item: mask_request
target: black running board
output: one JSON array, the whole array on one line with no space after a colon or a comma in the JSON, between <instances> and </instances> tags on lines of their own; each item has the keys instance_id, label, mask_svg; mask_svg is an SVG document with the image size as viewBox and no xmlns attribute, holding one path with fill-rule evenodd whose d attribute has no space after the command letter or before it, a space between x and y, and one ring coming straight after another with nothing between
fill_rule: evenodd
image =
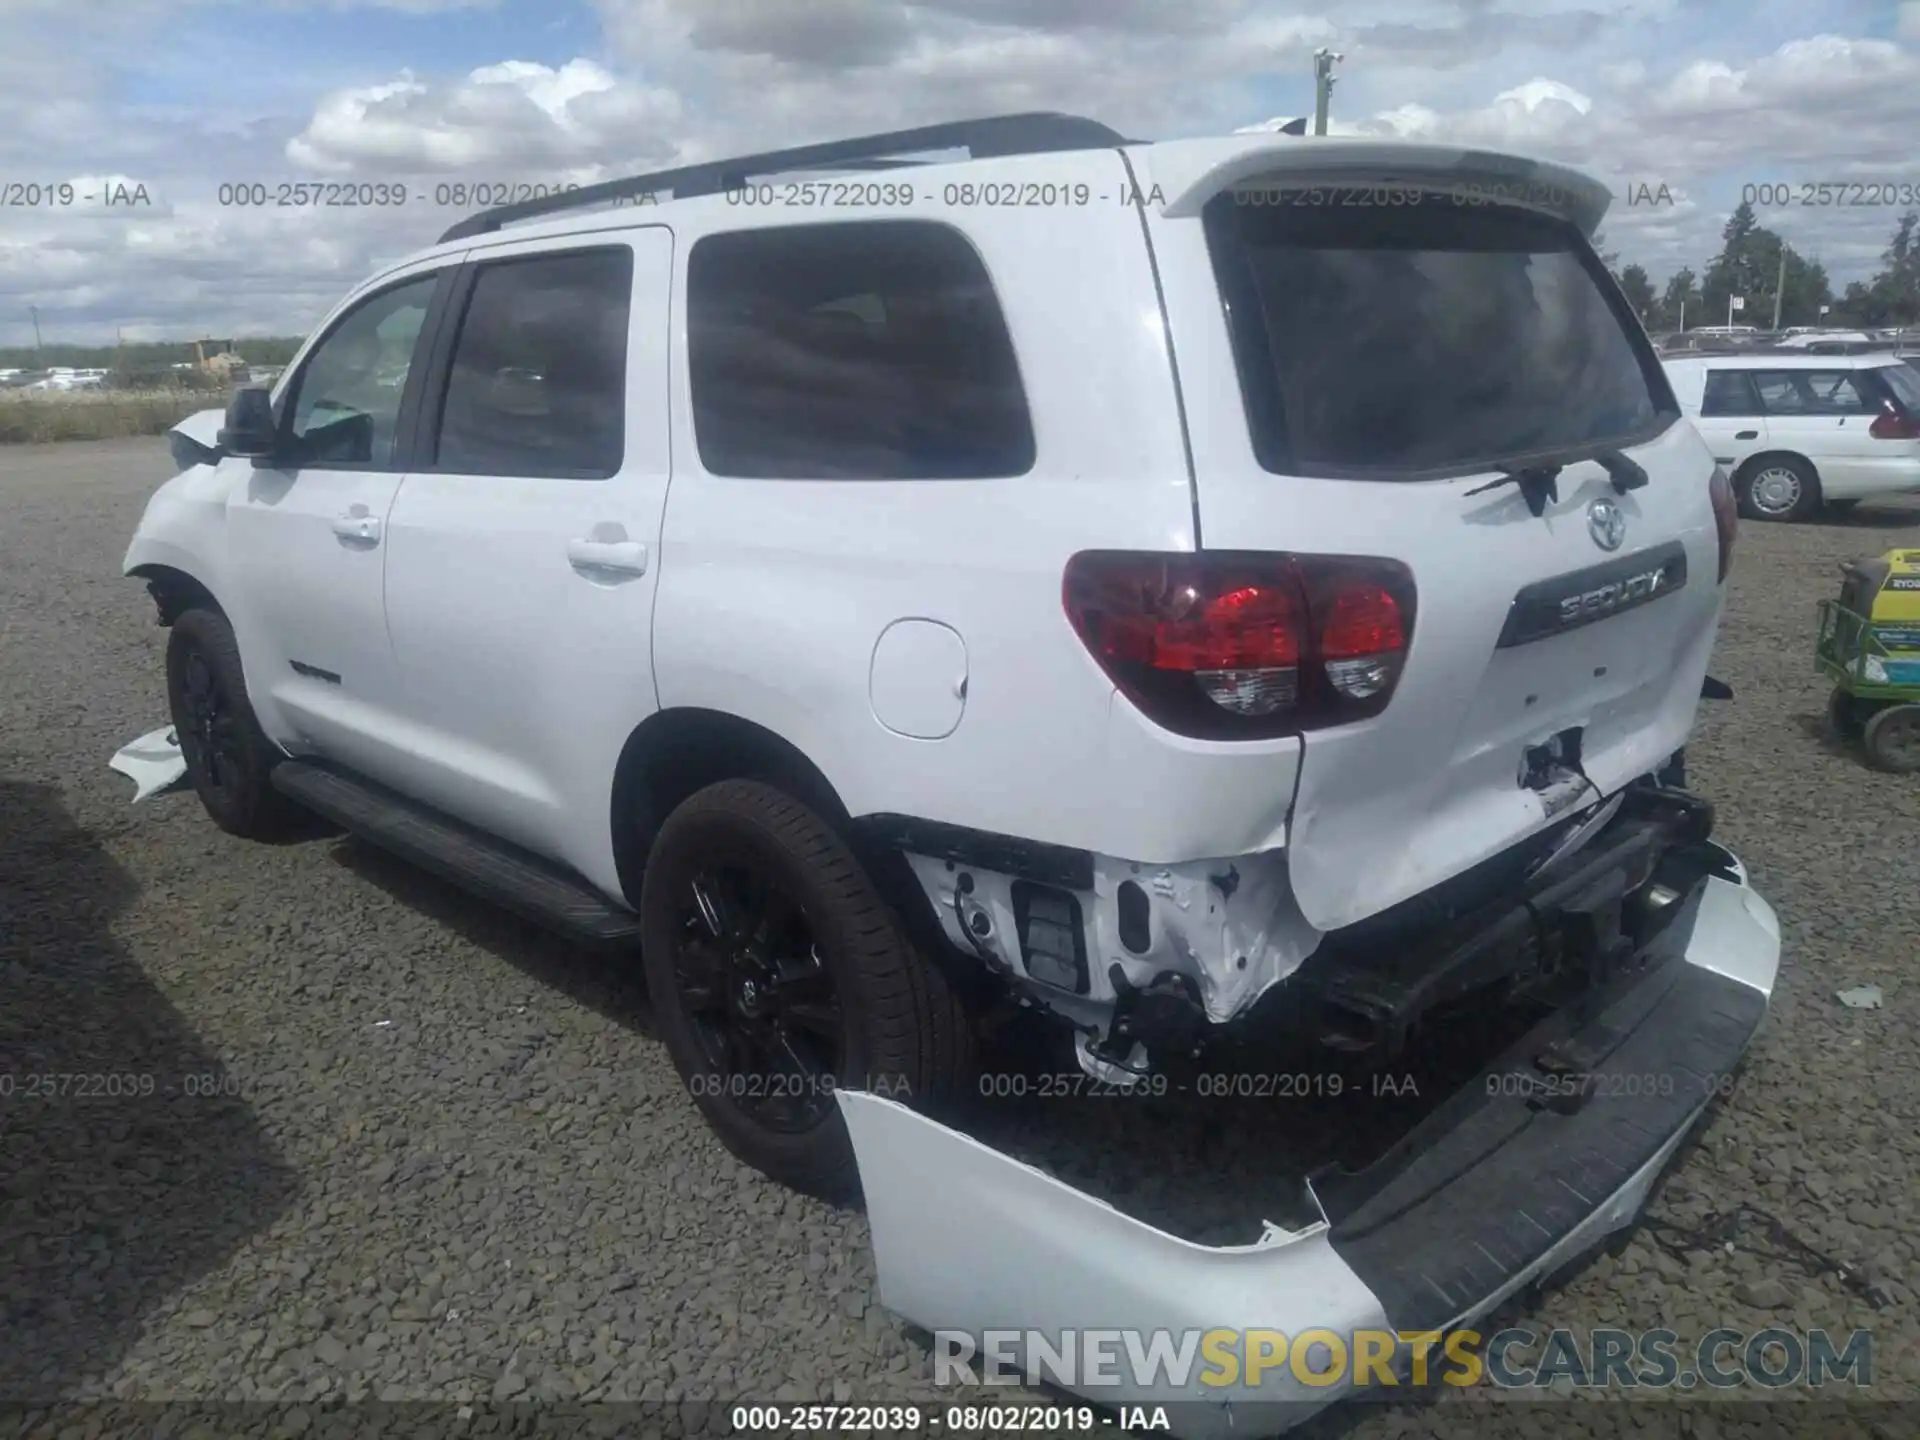
<instances>
[{"instance_id":1,"label":"black running board","mask_svg":"<svg viewBox=\"0 0 1920 1440\"><path fill-rule=\"evenodd\" d=\"M1767 1007L1761 992L1674 957L1618 984L1571 1012L1562 1012L1510 1049L1365 1172L1321 1174L1314 1182L1331 1222L1331 1245L1378 1297L1389 1318L1401 1332L1442 1328L1534 1265L1658 1156L1663 1146L1701 1112L1738 1066ZM1683 943L1692 926L1692 915L1680 915L1672 926ZM1543 1053L1572 1067L1536 1064Z\"/></svg>"},{"instance_id":2,"label":"black running board","mask_svg":"<svg viewBox=\"0 0 1920 1440\"><path fill-rule=\"evenodd\" d=\"M466 889L477 896L579 942L596 946L630 946L639 943L639 922L632 913L609 902L577 876L371 782L317 762L288 759L271 771L275 788L360 838Z\"/></svg>"}]
</instances>

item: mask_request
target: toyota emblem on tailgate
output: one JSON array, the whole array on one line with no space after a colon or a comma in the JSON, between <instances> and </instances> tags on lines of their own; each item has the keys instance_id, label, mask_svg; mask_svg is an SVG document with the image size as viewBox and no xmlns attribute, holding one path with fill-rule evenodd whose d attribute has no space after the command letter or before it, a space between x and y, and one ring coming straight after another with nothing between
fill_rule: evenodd
<instances>
[{"instance_id":1,"label":"toyota emblem on tailgate","mask_svg":"<svg viewBox=\"0 0 1920 1440\"><path fill-rule=\"evenodd\" d=\"M1611 499L1603 497L1590 502L1587 514L1589 532L1595 544L1605 551L1616 551L1624 541L1626 530L1626 518L1616 503Z\"/></svg>"}]
</instances>

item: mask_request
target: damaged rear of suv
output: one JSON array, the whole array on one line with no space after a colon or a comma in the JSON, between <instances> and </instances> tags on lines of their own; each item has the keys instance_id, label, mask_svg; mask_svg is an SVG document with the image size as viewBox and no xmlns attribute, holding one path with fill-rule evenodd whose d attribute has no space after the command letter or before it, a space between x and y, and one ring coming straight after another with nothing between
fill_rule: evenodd
<instances>
[{"instance_id":1,"label":"damaged rear of suv","mask_svg":"<svg viewBox=\"0 0 1920 1440\"><path fill-rule=\"evenodd\" d=\"M1668 785L1702 693L1736 526L1726 480L1684 423L1651 348L1585 239L1606 193L1574 173L1455 152L1364 145L1300 146L1292 154L1199 141L1148 148L1135 163L1165 204L1146 208L1191 451L1195 544L1185 552L1081 550L1062 576L1065 619L1113 687L1107 777L1130 808L1104 845L1006 847L999 865L979 837L931 826L895 830L950 940L1079 1028L1083 1065L1114 1083L1208 1045L1214 1032L1279 998L1322 1045L1391 1057L1430 1009L1462 995L1601 979L1630 950L1629 921L1668 851L1706 839L1710 807Z\"/></svg>"},{"instance_id":2,"label":"damaged rear of suv","mask_svg":"<svg viewBox=\"0 0 1920 1440\"><path fill-rule=\"evenodd\" d=\"M1735 537L1733 497L1589 240L1609 198L1597 182L1554 165L1456 148L1263 135L1142 145L1076 116L1009 116L638 176L472 217L342 302L269 395L242 391L217 438L196 422L184 473L154 495L124 566L155 589L184 764L218 824L258 836L302 806L585 941L640 948L659 1030L702 1113L742 1159L796 1187L867 1196L884 1302L929 1329L1431 1328L1461 1323L1630 1219L1766 1012L1780 932L1678 764L1703 691ZM1447 1097L1368 1152L1257 1202L1270 1224L1225 1249L1182 1239L1063 1184L960 1130L982 1036L1009 1015L1043 1017L1094 1082L1166 1093L1203 1066L1379 1071L1488 1013L1512 1021ZM1212 1407L1299 1395L1288 1374L1200 1396ZM1145 1381L1102 1394L1115 1403L1190 1393ZM964 147L970 162L905 160Z\"/></svg>"},{"instance_id":3,"label":"damaged rear of suv","mask_svg":"<svg viewBox=\"0 0 1920 1440\"><path fill-rule=\"evenodd\" d=\"M1083 550L1064 569L1066 621L1114 688L1109 783L1136 806L1111 845L1017 850L903 842L948 939L1074 1028L1081 1066L1112 1086L1191 1076L1227 1058L1376 1072L1468 1015L1509 1010L1518 1023L1458 1091L1358 1167L1328 1167L1306 1182L1306 1221L1221 1250L1184 1241L879 1096L846 1093L888 1303L933 1329L1051 1334L1084 1326L1425 1331L1463 1324L1629 1221L1763 1018L1779 955L1778 924L1733 856L1712 841L1712 804L1684 788L1682 749L1704 688L1737 526L1728 481L1680 414L1651 346L1588 242L1607 200L1597 183L1550 165L1438 148L1313 141L1288 150L1209 141L1156 146L1133 155L1157 275L1191 458L1194 545L1184 552ZM1209 1393L1137 1379L1094 1394L1112 1403L1203 1398L1197 1429L1267 1400L1288 1420L1344 1389L1301 1385L1296 1372Z\"/></svg>"}]
</instances>

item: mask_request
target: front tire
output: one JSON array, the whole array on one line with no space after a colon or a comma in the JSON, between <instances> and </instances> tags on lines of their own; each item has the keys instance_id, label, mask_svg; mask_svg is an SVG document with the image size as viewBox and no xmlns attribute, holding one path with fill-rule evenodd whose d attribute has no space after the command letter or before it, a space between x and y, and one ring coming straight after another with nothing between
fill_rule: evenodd
<instances>
[{"instance_id":1,"label":"front tire","mask_svg":"<svg viewBox=\"0 0 1920 1440\"><path fill-rule=\"evenodd\" d=\"M973 1042L967 1014L939 971L912 947L903 926L842 837L813 810L780 790L757 781L729 780L704 788L672 811L653 842L643 879L640 910L644 968L661 1037L698 1107L727 1148L744 1163L797 1190L838 1201L858 1193L858 1170L834 1091L864 1087L916 1105L960 1097L973 1070Z\"/></svg>"},{"instance_id":2,"label":"front tire","mask_svg":"<svg viewBox=\"0 0 1920 1440\"><path fill-rule=\"evenodd\" d=\"M307 818L293 802L272 787L269 773L282 756L260 727L248 699L241 659L231 626L223 615L209 608L192 608L179 615L171 628L165 661L171 718L190 779L210 817L226 832L249 839L275 839L291 833Z\"/></svg>"},{"instance_id":3,"label":"front tire","mask_svg":"<svg viewBox=\"0 0 1920 1440\"><path fill-rule=\"evenodd\" d=\"M1801 522L1809 519L1821 508L1822 500L1818 478L1811 465L1797 456L1777 455L1756 462L1743 472L1736 486L1740 516L1759 521Z\"/></svg>"}]
</instances>

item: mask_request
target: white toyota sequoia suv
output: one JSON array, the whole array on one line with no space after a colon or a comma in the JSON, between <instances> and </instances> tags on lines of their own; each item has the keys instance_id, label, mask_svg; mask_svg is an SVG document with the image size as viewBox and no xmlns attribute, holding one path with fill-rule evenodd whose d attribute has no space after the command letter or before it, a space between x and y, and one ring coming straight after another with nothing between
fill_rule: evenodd
<instances>
[{"instance_id":1,"label":"white toyota sequoia suv","mask_svg":"<svg viewBox=\"0 0 1920 1440\"><path fill-rule=\"evenodd\" d=\"M278 381L177 429L178 474L154 495L125 560L169 624L168 697L193 784L218 825L254 837L310 811L582 940L638 949L670 1054L725 1144L766 1173L818 1193L864 1192L897 1304L966 1324L960 1290L986 1284L1023 1324L1053 1305L1068 1252L1080 1300L1213 1285L1196 1245L1147 1266L1148 1226L1084 1243L1048 1206L1112 1212L945 1126L942 1103L970 1095L981 1017L1022 1007L1056 1017L1089 1077L1125 1087L1256 1038L1289 1065L1386 1063L1464 1010L1536 1006L1540 1025L1487 1070L1551 1078L1551 1096L1470 1084L1370 1168L1317 1183L1326 1224L1231 1255L1306 1266L1310 1322L1452 1323L1628 1219L1766 1012L1779 930L1678 763L1706 681L1735 533L1733 497L1589 240L1609 201L1602 184L1552 164L1458 148L1266 134L1146 144L1073 116L1022 114L693 166L476 215L347 296ZM915 1257L913 1228L945 1214L992 1236L939 1263ZM1667 1086L1601 1084L1609 1070L1686 1077Z\"/></svg>"}]
</instances>

